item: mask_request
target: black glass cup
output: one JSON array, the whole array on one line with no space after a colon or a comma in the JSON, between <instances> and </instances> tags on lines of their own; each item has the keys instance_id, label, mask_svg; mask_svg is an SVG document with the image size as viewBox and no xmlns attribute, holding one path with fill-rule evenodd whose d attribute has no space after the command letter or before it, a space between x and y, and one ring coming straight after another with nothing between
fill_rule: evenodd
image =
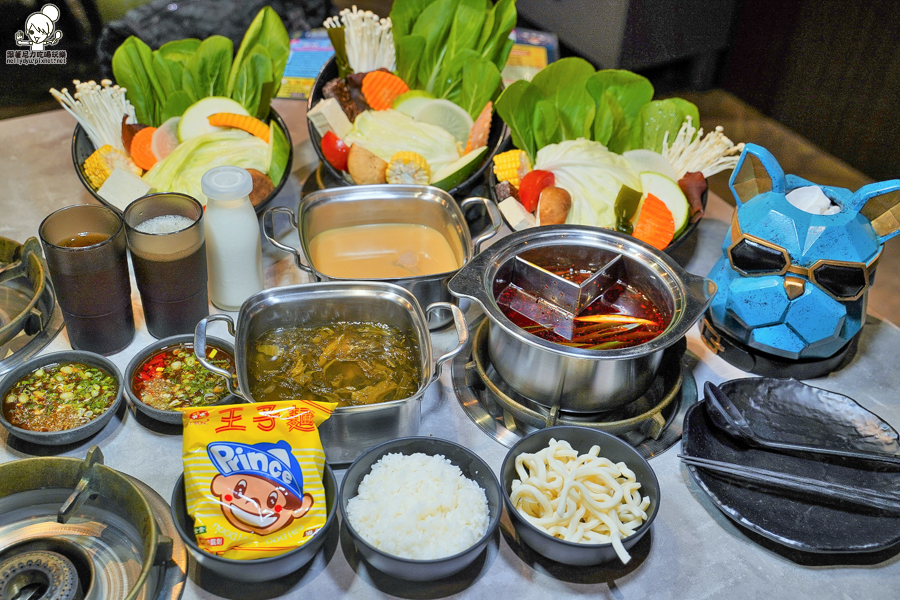
<instances>
[{"instance_id":1,"label":"black glass cup","mask_svg":"<svg viewBox=\"0 0 900 600\"><path fill-rule=\"evenodd\" d=\"M209 314L206 252L202 205L195 199L185 194L173 193L158 193L145 196L131 203L125 210L124 217L127 238L148 331L158 339L180 334L192 333L197 323Z\"/></svg>"},{"instance_id":2,"label":"black glass cup","mask_svg":"<svg viewBox=\"0 0 900 600\"><path fill-rule=\"evenodd\" d=\"M131 299L131 288L127 265L127 245L123 220L118 213L104 206L84 204L62 208L47 216L38 229L48 267L49 274L61 309L72 348L107 355L116 353L127 347L135 336L135 329Z\"/></svg>"}]
</instances>

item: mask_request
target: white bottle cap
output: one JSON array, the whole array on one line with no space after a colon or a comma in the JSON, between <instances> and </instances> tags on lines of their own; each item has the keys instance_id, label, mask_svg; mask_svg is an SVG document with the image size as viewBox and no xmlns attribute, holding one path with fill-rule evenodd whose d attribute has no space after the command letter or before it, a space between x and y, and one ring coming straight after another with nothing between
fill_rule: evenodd
<instances>
[{"instance_id":1,"label":"white bottle cap","mask_svg":"<svg viewBox=\"0 0 900 600\"><path fill-rule=\"evenodd\" d=\"M227 201L240 199L249 195L253 188L252 176L246 169L233 166L219 166L208 171L201 177L201 188L204 195L213 200Z\"/></svg>"}]
</instances>

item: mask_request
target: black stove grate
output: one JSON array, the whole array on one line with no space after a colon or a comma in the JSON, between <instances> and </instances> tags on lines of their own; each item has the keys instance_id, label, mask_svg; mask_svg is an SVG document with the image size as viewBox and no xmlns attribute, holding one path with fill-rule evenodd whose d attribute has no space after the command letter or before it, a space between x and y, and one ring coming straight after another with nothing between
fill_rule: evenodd
<instances>
[{"instance_id":1,"label":"black stove grate","mask_svg":"<svg viewBox=\"0 0 900 600\"><path fill-rule=\"evenodd\" d=\"M503 381L490 364L487 348L488 321L484 321L478 327L471 339L470 345L453 360L451 371L454 390L461 405L468 416L487 434L509 448L522 437L540 428L555 425L578 425L602 430L622 438L633 446L646 458L659 455L680 440L684 413L698 398L696 382L684 359L686 344L683 340L666 351L656 380L646 394L628 405L610 412L590 415L569 413L548 408L519 394Z\"/></svg>"}]
</instances>

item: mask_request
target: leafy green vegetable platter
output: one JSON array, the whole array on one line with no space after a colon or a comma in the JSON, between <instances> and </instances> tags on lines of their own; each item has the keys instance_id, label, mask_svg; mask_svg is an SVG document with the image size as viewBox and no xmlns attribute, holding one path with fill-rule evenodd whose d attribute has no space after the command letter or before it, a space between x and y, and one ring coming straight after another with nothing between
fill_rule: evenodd
<instances>
[{"instance_id":1,"label":"leafy green vegetable platter","mask_svg":"<svg viewBox=\"0 0 900 600\"><path fill-rule=\"evenodd\" d=\"M231 40L217 34L201 40L191 38L171 41L154 50L136 36L128 37L115 52L112 63L115 85L76 82L76 95L50 91L79 122L73 137L73 161L84 186L100 201L110 206L112 196L120 202L118 208L143 190L187 193L205 203L199 181L204 171L219 164L231 164L249 169L255 175L253 201L257 212L283 188L292 160L292 148L287 126L269 105L279 87L289 53L289 37L281 18L270 6L262 8L251 23L236 53ZM114 169L128 172L118 174L114 193L100 188L113 174ZM101 196L100 191L113 193L108 199Z\"/></svg>"},{"instance_id":2,"label":"leafy green vegetable platter","mask_svg":"<svg viewBox=\"0 0 900 600\"><path fill-rule=\"evenodd\" d=\"M509 138L509 129L495 111L491 121L490 133L487 141L488 151L480 167L462 182L448 191L454 197L464 196L472 191L477 185L485 181L485 173L489 168L495 155L503 148L504 144ZM322 154L321 147L321 136L312 121L308 121L308 129L311 142L319 155L321 167L328 174L328 178L321 178L324 185L331 183L338 185L346 185L346 181L342 173L328 162ZM326 83L338 76L338 64L334 56L323 67L315 81L308 100L308 111L323 99L323 88Z\"/></svg>"},{"instance_id":3,"label":"leafy green vegetable platter","mask_svg":"<svg viewBox=\"0 0 900 600\"><path fill-rule=\"evenodd\" d=\"M255 207L257 213L263 212L268 204L284 187L290 175L290 166L293 160L293 148L288 128L279 114L273 108L269 114L269 124L274 127L274 134L283 138L279 145L283 150L273 157L273 170L275 161L280 165L282 175L269 196ZM96 149L80 124L76 125L72 140L72 157L76 172L83 185L97 201L117 211L121 210L104 199L90 183L85 176L82 166L88 158Z\"/></svg>"}]
</instances>

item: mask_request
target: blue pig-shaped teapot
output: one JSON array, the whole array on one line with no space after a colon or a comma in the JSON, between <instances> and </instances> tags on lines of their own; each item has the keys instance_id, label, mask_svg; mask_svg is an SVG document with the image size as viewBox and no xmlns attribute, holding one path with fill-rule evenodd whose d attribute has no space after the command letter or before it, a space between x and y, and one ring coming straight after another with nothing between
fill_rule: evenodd
<instances>
[{"instance_id":1,"label":"blue pig-shaped teapot","mask_svg":"<svg viewBox=\"0 0 900 600\"><path fill-rule=\"evenodd\" d=\"M723 337L749 354L763 354L777 363L826 361L842 352L859 333L865 320L867 291L873 283L875 270L885 241L900 233L900 179L867 185L854 192L841 188L817 185L793 175L786 175L772 154L758 145L747 144L728 182L738 205L722 246L723 254L708 276L719 286L703 327L703 338L712 349L723 350ZM796 207L785 195L805 186L818 186L830 202L828 214L816 214ZM731 360L746 370L761 371L746 364ZM799 376L816 376L808 372Z\"/></svg>"}]
</instances>

